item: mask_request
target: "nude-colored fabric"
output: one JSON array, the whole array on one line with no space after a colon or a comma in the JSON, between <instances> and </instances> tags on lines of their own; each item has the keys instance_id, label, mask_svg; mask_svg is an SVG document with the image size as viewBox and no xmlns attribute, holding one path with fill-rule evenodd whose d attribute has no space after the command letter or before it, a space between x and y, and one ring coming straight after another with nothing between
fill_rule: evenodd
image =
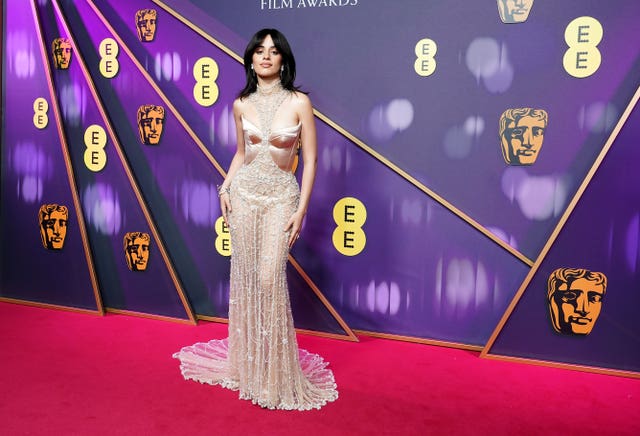
<instances>
[{"instance_id":1,"label":"nude-colored fabric","mask_svg":"<svg viewBox=\"0 0 640 436\"><path fill-rule=\"evenodd\" d=\"M322 406L338 397L333 374L322 357L298 349L291 311L286 274L289 232L284 231L285 225L297 207L300 194L298 183L291 170L302 125L283 128L271 133L270 127L275 113L283 100L292 94L280 88L277 93L264 96L253 93L248 101L255 105L260 119L260 128L243 117L245 152L245 165L238 170L230 185L230 198L232 209L229 219L232 251L229 311L229 339L197 344L184 348L173 356L181 360L181 370L185 378L238 390L241 398L271 409L305 410Z\"/></svg>"}]
</instances>

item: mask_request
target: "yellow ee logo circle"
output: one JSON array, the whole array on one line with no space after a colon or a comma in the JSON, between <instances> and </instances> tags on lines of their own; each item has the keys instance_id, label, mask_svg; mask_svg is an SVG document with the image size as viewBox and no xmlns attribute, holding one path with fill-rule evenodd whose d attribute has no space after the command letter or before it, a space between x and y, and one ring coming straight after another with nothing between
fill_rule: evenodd
<instances>
[{"instance_id":1,"label":"yellow ee logo circle","mask_svg":"<svg viewBox=\"0 0 640 436\"><path fill-rule=\"evenodd\" d=\"M119 51L119 47L116 41L111 38L104 38L99 45L99 53L101 57L99 65L99 70L104 77L109 79L115 77L119 70L119 63L117 59Z\"/></svg>"},{"instance_id":2,"label":"yellow ee logo circle","mask_svg":"<svg viewBox=\"0 0 640 436\"><path fill-rule=\"evenodd\" d=\"M34 111L33 122L35 127L39 129L44 129L48 124L48 103L46 99L39 97L34 102L33 107Z\"/></svg>"},{"instance_id":3,"label":"yellow ee logo circle","mask_svg":"<svg viewBox=\"0 0 640 436\"><path fill-rule=\"evenodd\" d=\"M601 42L603 35L603 28L600 22L593 17L583 16L571 21L566 27L564 37L566 42L569 47L563 57L563 66L567 73L574 77L579 78L587 77L595 73L598 69L601 63L601 55L597 45Z\"/></svg>"},{"instance_id":4,"label":"yellow ee logo circle","mask_svg":"<svg viewBox=\"0 0 640 436\"><path fill-rule=\"evenodd\" d=\"M414 64L414 68L417 74L424 77L433 74L436 68L436 64L435 55L437 51L437 44L432 39L424 38L417 42L415 48L416 60Z\"/></svg>"},{"instance_id":5,"label":"yellow ee logo circle","mask_svg":"<svg viewBox=\"0 0 640 436\"><path fill-rule=\"evenodd\" d=\"M204 107L208 107L212 105L217 101L219 94L219 89L215 81L217 79L219 72L218 66L214 59L207 57L201 57L195 64L193 68L193 75L196 81L193 90L193 96L197 103Z\"/></svg>"},{"instance_id":6,"label":"yellow ee logo circle","mask_svg":"<svg viewBox=\"0 0 640 436\"><path fill-rule=\"evenodd\" d=\"M337 251L346 256L354 256L362 252L366 244L366 235L362 228L366 220L367 216L366 208L362 202L356 198L352 197L345 197L337 201L333 209L333 216L334 220L337 225L332 236L332 241Z\"/></svg>"},{"instance_id":7,"label":"yellow ee logo circle","mask_svg":"<svg viewBox=\"0 0 640 436\"><path fill-rule=\"evenodd\" d=\"M93 172L101 171L106 166L107 160L107 156L104 150L107 142L107 136L105 130L100 126L95 124L90 126L85 130L84 141L86 148L84 155L84 162L86 167Z\"/></svg>"},{"instance_id":8,"label":"yellow ee logo circle","mask_svg":"<svg viewBox=\"0 0 640 436\"><path fill-rule=\"evenodd\" d=\"M217 237L216 236L215 245L216 251L223 256L231 256L231 244L229 228L221 215L216 221L214 226Z\"/></svg>"}]
</instances>

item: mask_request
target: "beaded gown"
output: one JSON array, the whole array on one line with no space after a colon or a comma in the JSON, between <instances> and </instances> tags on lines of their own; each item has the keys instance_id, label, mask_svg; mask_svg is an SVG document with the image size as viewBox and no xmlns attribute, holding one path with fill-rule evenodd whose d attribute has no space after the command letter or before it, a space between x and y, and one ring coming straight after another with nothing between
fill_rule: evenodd
<instances>
[{"instance_id":1,"label":"beaded gown","mask_svg":"<svg viewBox=\"0 0 640 436\"><path fill-rule=\"evenodd\" d=\"M306 410L322 406L338 397L333 374L322 357L298 348L290 305L286 273L289 232L284 231L287 222L297 208L300 194L298 183L292 171L301 130L301 124L271 131L272 122L278 109L286 98L290 98L293 94L279 86L269 93L255 92L246 98L256 109L259 118L255 123L241 116L245 150L244 165L239 169L230 184L230 199L232 211L228 216L232 248L229 311L229 338L222 340L215 340L186 347L173 356L181 361L181 371L185 379L190 379L239 391L239 397L269 409Z\"/></svg>"}]
</instances>

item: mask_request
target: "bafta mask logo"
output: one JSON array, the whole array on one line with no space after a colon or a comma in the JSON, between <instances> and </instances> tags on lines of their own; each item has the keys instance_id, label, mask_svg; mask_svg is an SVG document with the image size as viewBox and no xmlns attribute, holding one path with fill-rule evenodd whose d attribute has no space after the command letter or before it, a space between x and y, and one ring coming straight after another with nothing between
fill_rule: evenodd
<instances>
[{"instance_id":1,"label":"bafta mask logo","mask_svg":"<svg viewBox=\"0 0 640 436\"><path fill-rule=\"evenodd\" d=\"M565 268L558 268L550 276L548 282L548 302L553 328L558 332L570 335L588 335L592 330L601 311L602 302L607 286L607 279L604 274L583 269Z\"/></svg>"},{"instance_id":2,"label":"bafta mask logo","mask_svg":"<svg viewBox=\"0 0 640 436\"><path fill-rule=\"evenodd\" d=\"M64 244L67 232L68 216L68 210L66 206L62 206L55 204L49 204L40 206L39 215L39 219L41 239L44 247L50 250L61 250Z\"/></svg>"},{"instance_id":3,"label":"bafta mask logo","mask_svg":"<svg viewBox=\"0 0 640 436\"><path fill-rule=\"evenodd\" d=\"M541 109L525 108L507 109L501 116L499 126L501 142L501 148L504 159L507 164L519 166L532 165L536 160L543 144L545 131L548 123L548 115L546 111Z\"/></svg>"},{"instance_id":4,"label":"bafta mask logo","mask_svg":"<svg viewBox=\"0 0 640 436\"><path fill-rule=\"evenodd\" d=\"M70 40L67 38L55 38L52 44L53 61L55 69L68 69L71 61L72 48Z\"/></svg>"},{"instance_id":5,"label":"bafta mask logo","mask_svg":"<svg viewBox=\"0 0 640 436\"><path fill-rule=\"evenodd\" d=\"M141 232L127 232L124 237L124 248L127 265L131 271L142 271L146 270L149 258L149 254L150 238L149 234Z\"/></svg>"},{"instance_id":6,"label":"bafta mask logo","mask_svg":"<svg viewBox=\"0 0 640 436\"><path fill-rule=\"evenodd\" d=\"M144 9L136 11L136 26L139 40L142 42L150 42L154 40L156 30L157 16L157 11L153 9Z\"/></svg>"},{"instance_id":7,"label":"bafta mask logo","mask_svg":"<svg viewBox=\"0 0 640 436\"><path fill-rule=\"evenodd\" d=\"M500 16L503 23L521 23L526 21L533 5L534 0L497 0L497 3Z\"/></svg>"},{"instance_id":8,"label":"bafta mask logo","mask_svg":"<svg viewBox=\"0 0 640 436\"><path fill-rule=\"evenodd\" d=\"M157 145L161 138L165 116L165 111L162 106L150 105L144 105L139 108L137 118L141 143L148 145Z\"/></svg>"}]
</instances>

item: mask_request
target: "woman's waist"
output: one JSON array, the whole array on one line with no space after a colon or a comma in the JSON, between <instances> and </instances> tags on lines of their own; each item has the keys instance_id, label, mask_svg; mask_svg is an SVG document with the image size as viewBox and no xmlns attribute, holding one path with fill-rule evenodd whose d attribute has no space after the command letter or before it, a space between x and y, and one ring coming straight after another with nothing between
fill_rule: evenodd
<instances>
[{"instance_id":1,"label":"woman's waist","mask_svg":"<svg viewBox=\"0 0 640 436\"><path fill-rule=\"evenodd\" d=\"M259 147L255 147L247 151L245 154L244 165L251 165L254 161L261 162L268 165L272 164L284 172L292 172L297 154L295 147L282 149L274 146L263 146Z\"/></svg>"},{"instance_id":2,"label":"woman's waist","mask_svg":"<svg viewBox=\"0 0 640 436\"><path fill-rule=\"evenodd\" d=\"M283 171L277 167L271 166L264 168L260 165L255 165L254 161L253 163L245 165L241 167L232 181L232 186L241 189L248 189L252 191L269 192L277 188L291 188L299 191L298 183L293 172L287 171Z\"/></svg>"}]
</instances>

